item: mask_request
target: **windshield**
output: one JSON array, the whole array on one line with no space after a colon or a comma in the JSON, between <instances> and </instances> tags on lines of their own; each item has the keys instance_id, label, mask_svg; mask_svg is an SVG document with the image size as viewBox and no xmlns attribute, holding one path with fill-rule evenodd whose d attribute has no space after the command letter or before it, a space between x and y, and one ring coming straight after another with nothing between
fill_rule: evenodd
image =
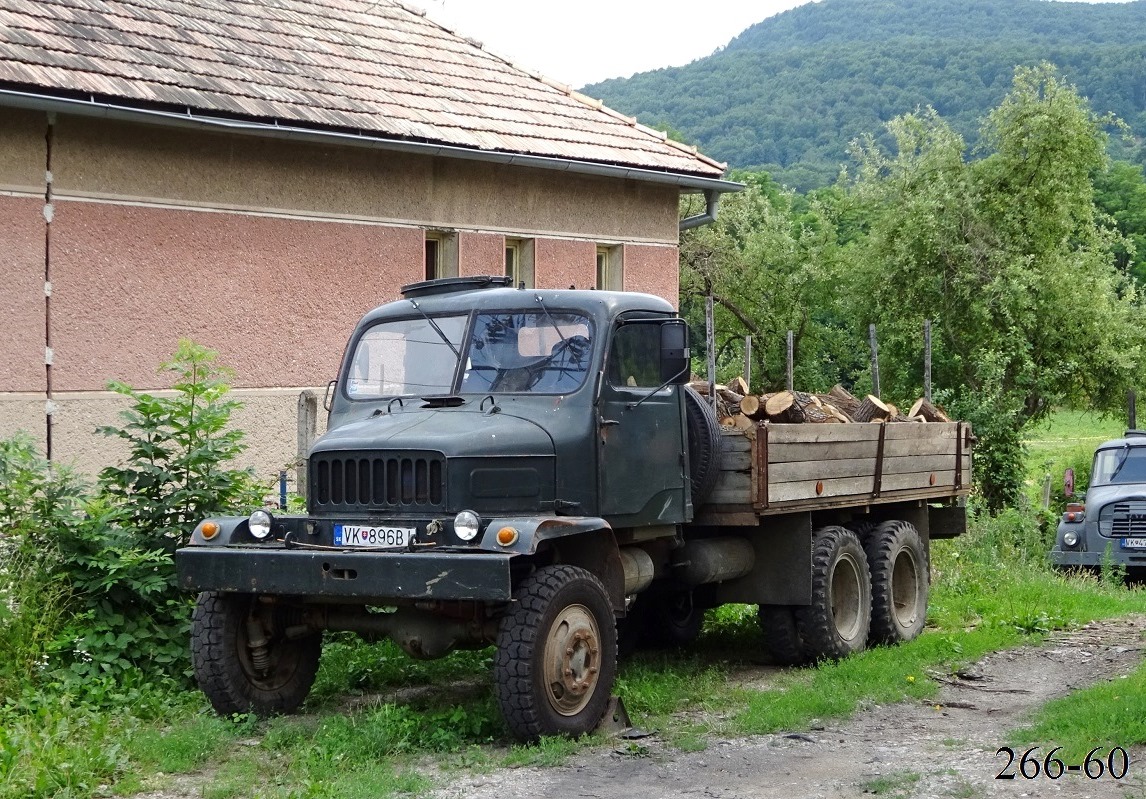
<instances>
[{"instance_id":1,"label":"windshield","mask_svg":"<svg viewBox=\"0 0 1146 799\"><path fill-rule=\"evenodd\" d=\"M458 352L467 355L460 383L460 393L569 393L583 385L588 374L591 351L591 327L588 319L577 314L543 311L476 314L468 346L463 346L468 315L450 315L382 322L370 328L360 338L351 357L346 389L349 398L363 400L396 396L453 394L458 376Z\"/></svg>"},{"instance_id":2,"label":"windshield","mask_svg":"<svg viewBox=\"0 0 1146 799\"><path fill-rule=\"evenodd\" d=\"M1138 483L1146 483L1146 447L1121 447L1114 449L1100 450L1096 455L1092 474L1091 485L1100 485Z\"/></svg>"},{"instance_id":3,"label":"windshield","mask_svg":"<svg viewBox=\"0 0 1146 799\"><path fill-rule=\"evenodd\" d=\"M352 358L346 386L347 394L353 399L370 399L390 396L448 394L452 391L458 363L456 352L460 350L467 319L466 315L436 317L437 329L425 318L383 322L369 329L359 340Z\"/></svg>"}]
</instances>

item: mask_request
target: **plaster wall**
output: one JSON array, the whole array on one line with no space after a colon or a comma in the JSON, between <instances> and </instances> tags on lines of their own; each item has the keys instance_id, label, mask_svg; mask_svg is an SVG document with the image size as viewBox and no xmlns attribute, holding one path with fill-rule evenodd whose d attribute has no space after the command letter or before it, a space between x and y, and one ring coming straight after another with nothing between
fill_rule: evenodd
<instances>
[{"instance_id":1,"label":"plaster wall","mask_svg":"<svg viewBox=\"0 0 1146 799\"><path fill-rule=\"evenodd\" d=\"M153 201L220 208L356 218L442 228L481 230L522 235L554 235L677 243L677 192L676 187L538 169L400 153L362 147L338 147L241 135L184 130L61 115L55 128L57 191L62 195L130 201Z\"/></svg>"},{"instance_id":2,"label":"plaster wall","mask_svg":"<svg viewBox=\"0 0 1146 799\"><path fill-rule=\"evenodd\" d=\"M459 276L503 275L505 271L505 236L498 234L490 234L462 232L459 235Z\"/></svg>"},{"instance_id":3,"label":"plaster wall","mask_svg":"<svg viewBox=\"0 0 1146 799\"><path fill-rule=\"evenodd\" d=\"M535 282L537 288L567 289L571 286L581 289L593 288L596 277L596 243L589 241L546 239L537 239L535 243Z\"/></svg>"},{"instance_id":4,"label":"plaster wall","mask_svg":"<svg viewBox=\"0 0 1146 799\"><path fill-rule=\"evenodd\" d=\"M301 388L283 389L237 389L230 395L244 404L232 416L232 427L244 430L247 449L232 466L240 468L253 467L260 480L269 484L276 480L279 469L286 469L293 489L294 467L297 457L297 404ZM53 418L53 459L94 477L104 466L122 462L128 453L125 441L95 433L99 426L121 424L119 413L128 408L128 399L110 392L70 392L56 395L57 411ZM0 394L0 438L6 438L21 430L29 434L43 448L44 398L28 395ZM318 435L325 431L326 413L320 407L318 417ZM169 396L170 392L156 391L158 396Z\"/></svg>"},{"instance_id":5,"label":"plaster wall","mask_svg":"<svg viewBox=\"0 0 1146 799\"><path fill-rule=\"evenodd\" d=\"M29 197L0 195L0 343L0 390L44 392L46 383L45 366L45 238L44 200Z\"/></svg>"},{"instance_id":6,"label":"plaster wall","mask_svg":"<svg viewBox=\"0 0 1146 799\"><path fill-rule=\"evenodd\" d=\"M46 114L0 107L0 191L30 192L44 197L47 149L46 138L48 127Z\"/></svg>"},{"instance_id":7,"label":"plaster wall","mask_svg":"<svg viewBox=\"0 0 1146 799\"><path fill-rule=\"evenodd\" d=\"M397 296L399 286L422 279L423 232L416 229L77 202L59 202L53 225L53 340L58 354L52 370L56 391L101 390L112 376L138 387L163 387L169 383L155 371L173 352L180 338L189 338L220 352L220 360L235 369L235 387L261 387L322 385L334 375L348 333L363 312Z\"/></svg>"},{"instance_id":8,"label":"plaster wall","mask_svg":"<svg viewBox=\"0 0 1146 799\"><path fill-rule=\"evenodd\" d=\"M624 290L649 293L662 297L677 308L679 300L679 258L677 248L668 246L636 245L629 244L623 247Z\"/></svg>"}]
</instances>

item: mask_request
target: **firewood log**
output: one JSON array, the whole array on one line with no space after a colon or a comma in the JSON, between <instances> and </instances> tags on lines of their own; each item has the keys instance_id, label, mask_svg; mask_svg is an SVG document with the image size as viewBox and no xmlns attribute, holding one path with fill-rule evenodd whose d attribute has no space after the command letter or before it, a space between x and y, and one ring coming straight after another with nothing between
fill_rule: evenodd
<instances>
[{"instance_id":1,"label":"firewood log","mask_svg":"<svg viewBox=\"0 0 1146 799\"><path fill-rule=\"evenodd\" d=\"M912 406L907 416L914 417L918 416L929 422L950 422L951 420L942 409L934 405L923 398L919 398Z\"/></svg>"},{"instance_id":2,"label":"firewood log","mask_svg":"<svg viewBox=\"0 0 1146 799\"><path fill-rule=\"evenodd\" d=\"M850 414L851 418L857 422L885 421L892 415L890 409L878 398L869 394L864 399L859 405L855 412Z\"/></svg>"}]
</instances>

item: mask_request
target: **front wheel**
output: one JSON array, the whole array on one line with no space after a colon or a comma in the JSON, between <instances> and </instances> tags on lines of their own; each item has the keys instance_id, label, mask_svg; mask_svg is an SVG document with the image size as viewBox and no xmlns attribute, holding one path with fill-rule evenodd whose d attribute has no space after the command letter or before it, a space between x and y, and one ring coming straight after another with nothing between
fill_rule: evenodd
<instances>
[{"instance_id":1,"label":"front wheel","mask_svg":"<svg viewBox=\"0 0 1146 799\"><path fill-rule=\"evenodd\" d=\"M252 712L262 716L293 712L304 701L315 679L322 645L320 632L289 638L285 631L292 622L290 610L275 603L264 603L254 595L205 592L198 596L192 620L192 662L197 683L217 712L224 715Z\"/></svg>"},{"instance_id":2,"label":"front wheel","mask_svg":"<svg viewBox=\"0 0 1146 799\"><path fill-rule=\"evenodd\" d=\"M496 695L503 715L513 735L524 740L534 740L544 735L578 736L593 731L604 715L615 678L617 650L615 617L605 589L596 577L582 568L567 565L545 566L524 579L515 591L511 607L499 624L494 672Z\"/></svg>"}]
</instances>

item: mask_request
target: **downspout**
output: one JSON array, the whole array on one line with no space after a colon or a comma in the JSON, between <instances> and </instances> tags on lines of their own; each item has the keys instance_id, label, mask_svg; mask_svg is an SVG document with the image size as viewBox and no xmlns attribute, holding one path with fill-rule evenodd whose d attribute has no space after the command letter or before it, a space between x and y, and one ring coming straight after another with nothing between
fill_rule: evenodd
<instances>
[{"instance_id":1,"label":"downspout","mask_svg":"<svg viewBox=\"0 0 1146 799\"><path fill-rule=\"evenodd\" d=\"M706 207L703 213L688 217L679 221L678 226L678 231L683 231L711 223L715 221L721 194L713 189L705 189L703 192L706 203Z\"/></svg>"}]
</instances>

